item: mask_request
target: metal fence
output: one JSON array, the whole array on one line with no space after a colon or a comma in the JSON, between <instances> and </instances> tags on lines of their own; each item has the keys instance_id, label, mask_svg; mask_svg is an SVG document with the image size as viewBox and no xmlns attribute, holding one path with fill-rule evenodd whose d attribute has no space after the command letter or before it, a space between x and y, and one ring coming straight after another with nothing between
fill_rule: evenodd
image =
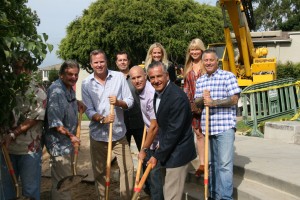
<instances>
[{"instance_id":1,"label":"metal fence","mask_svg":"<svg viewBox=\"0 0 300 200\"><path fill-rule=\"evenodd\" d=\"M297 112L300 106L300 96L299 92L300 86L300 82L292 78L288 78L252 85L247 87L242 91L241 96L243 104L243 120L247 125L252 127L251 136L261 136L264 134L259 129L258 125L262 122L274 118L282 116L289 114L294 115L296 119Z\"/></svg>"}]
</instances>

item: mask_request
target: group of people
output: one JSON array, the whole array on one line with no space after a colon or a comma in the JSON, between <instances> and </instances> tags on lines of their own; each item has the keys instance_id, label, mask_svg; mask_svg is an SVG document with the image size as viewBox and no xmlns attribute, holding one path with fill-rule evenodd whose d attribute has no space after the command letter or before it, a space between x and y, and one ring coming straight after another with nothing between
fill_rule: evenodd
<instances>
[{"instance_id":1,"label":"group of people","mask_svg":"<svg viewBox=\"0 0 300 200\"><path fill-rule=\"evenodd\" d=\"M218 58L216 52L210 49L206 50L202 41L197 38L191 41L187 49L186 60L184 71L184 86L183 90L174 83L176 79L175 68L167 58L167 54L163 46L159 43L152 44L148 50L144 68L137 65L129 68L130 62L129 55L123 51L117 53L115 59L119 72L108 69L107 57L103 50L95 50L90 53L90 62L93 72L82 83L82 102L76 99L73 87L77 83L79 72L79 66L76 61L68 60L63 63L59 71L59 79L52 83L48 90L47 94L36 86L34 93L35 100L20 112L25 115L14 125L9 133L2 140L3 145L8 147L16 174L21 178L23 196L35 199L40 199L41 149L43 140L50 155L52 187L51 198L56 200L65 199L72 199L70 191L58 192L56 188L58 182L65 177L72 175L72 167L74 151L73 145L80 143L80 139L76 137L76 129L78 122L78 112L84 112L90 120L90 149L92 166L98 199L105 199L106 175L106 164L108 148L109 124L112 123L112 152L115 156L120 170L120 199L131 199L134 185L134 167L130 149L131 137L133 136L139 151L138 159L143 160L144 168L151 164L152 168L145 185L145 190L154 200L181 200L185 181L189 168L189 163L196 158L195 137L200 164L196 172L196 176L200 176L204 171L204 157L205 105L210 108L209 124L211 161L210 162L210 199L232 199L233 187L233 146L235 127L235 109L240 91L235 77L232 73L218 69ZM6 199L15 198L7 167L2 163L2 179ZM142 142L144 126L147 130L146 141ZM113 113L109 110L112 104L114 108ZM19 105L26 105L22 101ZM42 127L44 123L44 134Z\"/></svg>"}]
</instances>

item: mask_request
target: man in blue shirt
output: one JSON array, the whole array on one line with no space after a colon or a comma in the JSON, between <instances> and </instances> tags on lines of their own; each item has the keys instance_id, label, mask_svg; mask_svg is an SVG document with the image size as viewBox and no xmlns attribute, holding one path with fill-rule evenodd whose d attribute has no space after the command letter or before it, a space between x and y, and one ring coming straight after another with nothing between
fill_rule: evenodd
<instances>
[{"instance_id":1,"label":"man in blue shirt","mask_svg":"<svg viewBox=\"0 0 300 200\"><path fill-rule=\"evenodd\" d=\"M232 199L233 189L233 164L234 146L236 118L236 105L241 91L238 86L236 77L230 72L222 70L218 68L218 58L216 52L213 50L208 49L203 52L202 56L202 60L207 73L199 78L196 83L195 101L197 106L202 108L205 106L209 106L209 124L211 161L210 159L211 166L209 183L210 197L213 199ZM206 111L203 109L201 121L201 126L204 134L206 130L205 121Z\"/></svg>"},{"instance_id":2,"label":"man in blue shirt","mask_svg":"<svg viewBox=\"0 0 300 200\"><path fill-rule=\"evenodd\" d=\"M84 103L87 107L86 113L91 122L89 126L90 128L90 147L93 169L98 196L99 199L105 199L105 192L106 180L105 180L107 152L109 132L109 123L113 123L112 146L112 151L117 158L117 162L120 169L120 195L121 199L131 199L133 184L133 173L134 169L130 149L125 135L126 131L124 120L124 110L132 107L134 101L124 75L120 72L108 70L106 54L101 50L95 50L90 53L90 63L94 71L94 72L85 79L82 84L82 98ZM110 105L115 105L114 114L110 114Z\"/></svg>"},{"instance_id":3,"label":"man in blue shirt","mask_svg":"<svg viewBox=\"0 0 300 200\"><path fill-rule=\"evenodd\" d=\"M70 189L63 192L57 192L57 184L62 178L72 175L71 166L72 166L73 150L73 144L79 143L79 138L76 137L76 129L78 121L77 117L79 108L85 110L84 105L76 100L75 92L73 88L78 79L79 71L79 67L78 63L72 60L67 60L61 66L59 72L59 79L52 83L47 92L47 106L45 124L45 143L48 151L51 157L51 174L52 184L51 199L56 200L65 199L63 200L72 199Z\"/></svg>"}]
</instances>

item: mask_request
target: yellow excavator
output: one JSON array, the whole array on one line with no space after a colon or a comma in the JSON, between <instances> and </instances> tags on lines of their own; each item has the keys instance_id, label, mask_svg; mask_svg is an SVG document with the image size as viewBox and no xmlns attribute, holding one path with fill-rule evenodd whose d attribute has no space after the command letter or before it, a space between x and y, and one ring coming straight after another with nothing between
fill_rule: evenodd
<instances>
[{"instance_id":1,"label":"yellow excavator","mask_svg":"<svg viewBox=\"0 0 300 200\"><path fill-rule=\"evenodd\" d=\"M236 75L240 87L244 87L259 83L275 80L276 78L276 58L267 58L268 49L264 47L258 48L254 48L253 42L250 33L250 27L252 30L255 25L254 24L252 4L251 0L220 0L219 3L222 9L224 24L224 29L225 43L220 43L210 44L208 48L214 48L218 54L220 67L224 70L230 71ZM234 35L235 41L234 43L230 32L228 17L231 23ZM226 12L228 14L227 18Z\"/></svg>"}]
</instances>

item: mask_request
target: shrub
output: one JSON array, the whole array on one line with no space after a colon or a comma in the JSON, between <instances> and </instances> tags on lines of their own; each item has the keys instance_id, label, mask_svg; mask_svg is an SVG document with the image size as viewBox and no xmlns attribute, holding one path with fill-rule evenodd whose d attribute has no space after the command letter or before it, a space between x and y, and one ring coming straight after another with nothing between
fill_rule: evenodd
<instances>
[{"instance_id":1,"label":"shrub","mask_svg":"<svg viewBox=\"0 0 300 200\"><path fill-rule=\"evenodd\" d=\"M297 79L295 80L300 80L300 63L299 63L288 62L284 64L280 63L277 66L277 79L287 78L289 77Z\"/></svg>"}]
</instances>

